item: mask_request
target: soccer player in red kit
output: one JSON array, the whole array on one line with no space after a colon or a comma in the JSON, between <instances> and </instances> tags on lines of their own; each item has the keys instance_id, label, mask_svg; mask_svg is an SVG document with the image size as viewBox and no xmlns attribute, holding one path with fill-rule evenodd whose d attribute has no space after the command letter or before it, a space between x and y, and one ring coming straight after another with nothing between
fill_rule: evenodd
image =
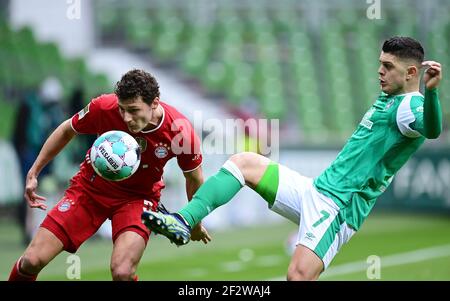
<instances>
[{"instance_id":1,"label":"soccer player in red kit","mask_svg":"<svg viewBox=\"0 0 450 301\"><path fill-rule=\"evenodd\" d=\"M142 210L156 210L164 184L162 179L164 166L170 159L176 157L179 167L183 170L186 181L186 192L189 200L203 182L201 163L200 143L189 121L173 107L160 101L159 96L159 85L153 76L143 70L131 70L124 75L116 85L115 93L102 95L94 99L81 111L62 123L47 139L26 178L25 197L31 208L46 209L45 198L36 193L38 185L38 175L45 165L55 157L76 134L94 134L98 135L111 130L120 130L131 134L141 146L141 163L136 173L129 178L119 182L108 181L97 175L90 164L88 155L81 165L78 173L71 179L70 184L63 197L48 214L24 253L13 266L9 280L35 280L42 269L63 250L72 253L76 252L80 245L95 233L107 218L111 219L113 247L110 266L113 280L137 280L136 270L148 241L150 232L141 222ZM207 243L211 239L205 228L199 225L191 239Z\"/></svg>"}]
</instances>

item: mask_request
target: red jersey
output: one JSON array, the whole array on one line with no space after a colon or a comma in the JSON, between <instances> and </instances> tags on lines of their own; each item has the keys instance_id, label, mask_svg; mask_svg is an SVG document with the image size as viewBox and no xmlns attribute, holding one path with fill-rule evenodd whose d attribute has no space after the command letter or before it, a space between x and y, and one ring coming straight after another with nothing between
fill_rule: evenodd
<instances>
[{"instance_id":1,"label":"red jersey","mask_svg":"<svg viewBox=\"0 0 450 301\"><path fill-rule=\"evenodd\" d=\"M119 113L118 100L116 94L106 94L93 99L83 110L73 116L71 120L72 128L78 133L99 135L111 130L120 130L126 132L135 138L141 147L141 160L139 168L130 178L117 182L106 180L96 174L91 165L85 160L80 166L80 171L73 177L72 181L79 181L88 192L96 195L96 200L108 207L117 205L130 200L146 198L151 199L159 199L161 189L165 187L163 181L163 172L165 164L172 158L176 157L179 167L185 172L198 168L202 162L202 156L200 150L200 141L187 118L170 105L160 102L163 109L163 115L160 124L154 129L137 133L131 133Z\"/></svg>"}]
</instances>

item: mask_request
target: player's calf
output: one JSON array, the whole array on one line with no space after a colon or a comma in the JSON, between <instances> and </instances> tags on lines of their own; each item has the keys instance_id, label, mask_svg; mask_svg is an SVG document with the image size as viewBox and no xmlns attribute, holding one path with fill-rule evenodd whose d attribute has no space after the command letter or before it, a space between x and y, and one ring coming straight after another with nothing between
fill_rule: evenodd
<instances>
[{"instance_id":1,"label":"player's calf","mask_svg":"<svg viewBox=\"0 0 450 301\"><path fill-rule=\"evenodd\" d=\"M29 275L36 275L44 268L47 263L43 260L37 255L32 252L24 252L26 253L22 256L19 264L18 267L20 271Z\"/></svg>"}]
</instances>

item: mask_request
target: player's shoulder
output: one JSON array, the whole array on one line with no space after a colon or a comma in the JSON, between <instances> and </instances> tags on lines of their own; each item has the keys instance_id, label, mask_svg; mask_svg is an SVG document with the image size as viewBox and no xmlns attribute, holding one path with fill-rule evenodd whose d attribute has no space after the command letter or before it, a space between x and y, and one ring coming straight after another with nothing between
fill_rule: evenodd
<instances>
[{"instance_id":1,"label":"player's shoulder","mask_svg":"<svg viewBox=\"0 0 450 301\"><path fill-rule=\"evenodd\" d=\"M397 111L397 119L399 123L403 121L409 124L413 115L417 117L423 114L423 109L424 99L423 95L419 92L414 92L410 93L407 93L403 95L398 95L402 97Z\"/></svg>"},{"instance_id":2,"label":"player's shoulder","mask_svg":"<svg viewBox=\"0 0 450 301\"><path fill-rule=\"evenodd\" d=\"M410 105L411 109L420 108L422 108L424 103L424 96L419 92L412 92L410 96Z\"/></svg>"},{"instance_id":3,"label":"player's shoulder","mask_svg":"<svg viewBox=\"0 0 450 301\"><path fill-rule=\"evenodd\" d=\"M99 108L101 110L105 110L105 111L113 109L116 109L118 106L118 99L116 95L117 94L112 93L110 94L101 94L101 95L97 97L92 99L91 104Z\"/></svg>"},{"instance_id":4,"label":"player's shoulder","mask_svg":"<svg viewBox=\"0 0 450 301\"><path fill-rule=\"evenodd\" d=\"M400 107L405 109L410 108L414 108L423 106L424 101L424 97L421 93L417 91L418 92L412 92L401 95L399 95L400 99Z\"/></svg>"},{"instance_id":5,"label":"player's shoulder","mask_svg":"<svg viewBox=\"0 0 450 301\"><path fill-rule=\"evenodd\" d=\"M181 119L186 120L188 120L186 116L180 112L174 107L164 102L160 101L161 106L164 108L164 111L167 119L172 122L172 121Z\"/></svg>"}]
</instances>

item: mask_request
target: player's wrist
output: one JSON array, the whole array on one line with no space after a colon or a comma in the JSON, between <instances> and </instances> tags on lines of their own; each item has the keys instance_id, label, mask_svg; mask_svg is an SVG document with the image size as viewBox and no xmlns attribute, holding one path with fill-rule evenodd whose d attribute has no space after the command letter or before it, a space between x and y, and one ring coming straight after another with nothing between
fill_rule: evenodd
<instances>
[{"instance_id":1,"label":"player's wrist","mask_svg":"<svg viewBox=\"0 0 450 301\"><path fill-rule=\"evenodd\" d=\"M30 169L27 174L27 178L29 179L33 178L37 178L39 174L38 172L33 169Z\"/></svg>"}]
</instances>

